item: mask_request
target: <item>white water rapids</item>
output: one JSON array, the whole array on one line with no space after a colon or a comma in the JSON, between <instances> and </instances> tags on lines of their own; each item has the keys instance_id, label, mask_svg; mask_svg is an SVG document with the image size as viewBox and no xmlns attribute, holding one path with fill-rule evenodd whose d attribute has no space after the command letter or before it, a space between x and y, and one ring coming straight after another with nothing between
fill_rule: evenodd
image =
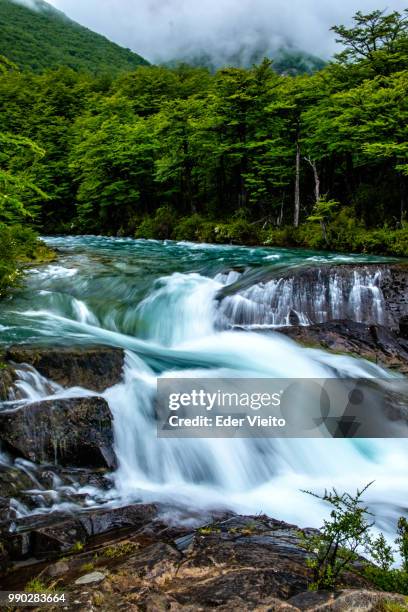
<instances>
[{"instance_id":1,"label":"white water rapids","mask_svg":"<svg viewBox=\"0 0 408 612\"><path fill-rule=\"evenodd\" d=\"M374 480L365 497L377 516L379 528L391 529L407 504L408 448L405 440L279 439L158 439L154 409L157 376L228 378L238 377L273 378L387 377L392 375L365 361L305 348L270 330L260 333L220 329L217 293L224 285L226 275L203 273L189 260L162 274L162 254L157 244L150 256L157 264L141 294L137 288L146 281L148 259L141 265L139 251L135 259L127 242L125 261L117 241L100 253L95 246L87 251L86 239L79 240L59 263L30 273L28 292L11 301L1 319L10 335L4 337L8 341L39 339L52 344L57 337L66 343L104 344L126 349L124 380L104 393L114 417L114 434L118 468L112 477L113 488L106 492L86 488L78 490L89 494L89 504L103 501L124 504L137 501L162 501L190 509L230 509L242 513L263 513L304 526L319 526L327 509L301 490L321 491L334 485L340 490L352 491ZM67 397L94 393L81 389L64 389L43 379L34 371L21 372L20 392L31 401L52 395ZM376 285L372 284L377 306L379 297ZM220 248L217 259L229 259ZM58 494L52 509L59 509Z\"/></svg>"}]
</instances>

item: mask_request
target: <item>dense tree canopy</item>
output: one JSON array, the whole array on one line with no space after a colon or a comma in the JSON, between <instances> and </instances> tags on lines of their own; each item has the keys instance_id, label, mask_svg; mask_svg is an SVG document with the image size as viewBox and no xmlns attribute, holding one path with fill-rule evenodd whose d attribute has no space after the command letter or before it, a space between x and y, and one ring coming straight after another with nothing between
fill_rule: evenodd
<instances>
[{"instance_id":1,"label":"dense tree canopy","mask_svg":"<svg viewBox=\"0 0 408 612\"><path fill-rule=\"evenodd\" d=\"M6 147L0 159L2 173L24 173L29 159L31 181L21 190L25 211L39 209L38 223L46 232L118 233L148 237L227 241L306 244L313 246L408 254L408 240L406 224L408 159L408 71L407 15L375 11L368 15L357 14L352 28L339 26L334 29L345 47L335 60L315 75L279 76L268 59L250 69L226 68L213 74L202 68L182 65L172 68L144 66L117 77L95 76L63 68L38 74L19 71L4 59L0 83L0 123L3 129L2 143L14 142L17 151L11 158ZM317 220L325 219L325 232Z\"/></svg>"}]
</instances>

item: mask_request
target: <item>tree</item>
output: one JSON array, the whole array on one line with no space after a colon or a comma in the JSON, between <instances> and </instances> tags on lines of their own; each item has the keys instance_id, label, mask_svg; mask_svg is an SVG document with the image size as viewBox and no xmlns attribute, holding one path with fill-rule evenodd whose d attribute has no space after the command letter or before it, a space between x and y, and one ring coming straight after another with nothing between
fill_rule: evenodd
<instances>
[{"instance_id":1,"label":"tree","mask_svg":"<svg viewBox=\"0 0 408 612\"><path fill-rule=\"evenodd\" d=\"M362 60L367 64L378 74L385 74L398 69L397 64L403 68L403 60L408 48L408 9L402 14L396 11L388 14L384 11L378 10L365 14L359 11L354 15L354 27L348 28L343 25L335 26L331 29L338 35L336 41L345 47L343 51L337 55L338 60L345 62L358 62Z\"/></svg>"},{"instance_id":2,"label":"tree","mask_svg":"<svg viewBox=\"0 0 408 612\"><path fill-rule=\"evenodd\" d=\"M115 97L101 101L97 112L89 113L76 122L74 129L73 142L69 160L69 167L78 188L77 195L77 220L80 230L114 232L132 222L136 216L146 211L150 201L153 179L153 157L155 145L149 120L134 116L127 100Z\"/></svg>"},{"instance_id":3,"label":"tree","mask_svg":"<svg viewBox=\"0 0 408 612\"><path fill-rule=\"evenodd\" d=\"M38 211L38 207L33 202L46 199L46 194L31 180L30 173L33 162L44 155L44 151L29 139L8 134L0 133L0 223L6 224L19 223L26 220L33 222Z\"/></svg>"},{"instance_id":4,"label":"tree","mask_svg":"<svg viewBox=\"0 0 408 612\"><path fill-rule=\"evenodd\" d=\"M325 491L323 495L318 495L312 492L306 491L305 492L329 504L331 508L329 519L325 519L319 534L304 536L303 545L310 554L308 565L313 571L312 589L333 589L341 579L344 573L351 569L352 565L358 558L360 548L368 548L371 543L370 530L374 523L371 519L371 515L361 498L371 483L353 495L349 493L338 493L336 489Z\"/></svg>"}]
</instances>

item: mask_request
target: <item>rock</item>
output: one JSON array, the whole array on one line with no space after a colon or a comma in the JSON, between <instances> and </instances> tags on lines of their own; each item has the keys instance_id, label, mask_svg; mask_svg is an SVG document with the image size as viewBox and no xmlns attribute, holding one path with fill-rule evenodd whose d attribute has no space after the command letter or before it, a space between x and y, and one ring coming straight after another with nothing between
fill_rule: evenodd
<instances>
[{"instance_id":1,"label":"rock","mask_svg":"<svg viewBox=\"0 0 408 612\"><path fill-rule=\"evenodd\" d=\"M389 265L387 273L386 271L387 265L384 266L384 273L381 280L381 289L384 296L388 318L388 323L392 330L398 331L399 322L402 317L408 317L408 267L406 263Z\"/></svg>"},{"instance_id":2,"label":"rock","mask_svg":"<svg viewBox=\"0 0 408 612\"><path fill-rule=\"evenodd\" d=\"M63 576L69 572L70 568L69 564L65 561L57 561L56 563L48 567L46 571L46 575L52 578L57 578Z\"/></svg>"},{"instance_id":3,"label":"rock","mask_svg":"<svg viewBox=\"0 0 408 612\"><path fill-rule=\"evenodd\" d=\"M263 612L275 610L296 611L300 609L292 604L291 598L305 591L312 578L311 571L306 565L306 553L300 544L299 527L263 516L234 516L191 532L186 543L187 535L174 542L155 542L139 549L110 569L112 586L117 599L121 592L133 592L132 602L144 610L242 610L258 610ZM346 576L346 583L361 589L367 585L363 578L351 574ZM115 591L116 584L121 589Z\"/></svg>"},{"instance_id":4,"label":"rock","mask_svg":"<svg viewBox=\"0 0 408 612\"><path fill-rule=\"evenodd\" d=\"M179 612L250 610L257 612L330 612L345 612L351 610L366 612L383 610L386 601L404 609L405 598L399 595L377 591L356 571L347 573L342 577L343 587L337 592L307 590L312 574L306 563L307 555L301 544L299 527L264 516L232 516L190 532L187 545L183 538L167 539L162 530L165 513L158 516L157 507L139 505L121 509L92 511L53 525L54 535L66 533L76 537L71 521L81 521L86 532L91 533L88 520L91 515L96 530L106 528L106 522L95 519L95 514L110 513L117 516L110 523L110 527L133 524L131 539L122 540L124 535L111 530L105 540L88 536L85 550L80 549L79 558L70 550L69 562L59 561L44 568L40 576L57 577L60 586L72 602L77 602L81 609L90 609L87 601L102 606L103 610L120 609L156 612L168 610ZM93 571L84 575L80 573L85 561L95 563ZM16 580L12 574L5 577L3 589ZM144 526L151 526L149 538ZM42 521L54 519L42 516ZM31 518L34 527L38 519ZM92 586L100 583L96 592ZM99 593L95 601L90 596ZM316 532L305 528L304 533ZM120 553L112 554L116 547Z\"/></svg>"},{"instance_id":5,"label":"rock","mask_svg":"<svg viewBox=\"0 0 408 612\"><path fill-rule=\"evenodd\" d=\"M135 504L135 505L119 508L104 508L82 512L73 517L56 513L49 515L43 515L31 516L15 521L15 532L7 534L5 539L7 548L13 559L21 559L31 556L41 558L74 551L80 552L91 537L126 529L139 530L146 524L154 519L157 514L157 507L152 504Z\"/></svg>"},{"instance_id":6,"label":"rock","mask_svg":"<svg viewBox=\"0 0 408 612\"><path fill-rule=\"evenodd\" d=\"M345 612L349 611L364 612L376 612L387 609L384 604L398 605L402 606L401 609L408 609L406 598L403 596L390 593L384 593L383 591L363 590L358 589L354 590L343 590L334 593L328 592L317 592L309 591L301 593L289 599L288 603L292 605L294 610L328 612Z\"/></svg>"},{"instance_id":7,"label":"rock","mask_svg":"<svg viewBox=\"0 0 408 612\"><path fill-rule=\"evenodd\" d=\"M408 340L408 316L404 316L399 319L399 335L402 339L407 340Z\"/></svg>"},{"instance_id":8,"label":"rock","mask_svg":"<svg viewBox=\"0 0 408 612\"><path fill-rule=\"evenodd\" d=\"M41 347L18 345L9 347L5 354L5 359L15 364L28 364L35 368L41 375L65 387L79 386L97 392L102 392L107 388L121 382L122 378L124 362L124 350L104 346L86 347Z\"/></svg>"},{"instance_id":9,"label":"rock","mask_svg":"<svg viewBox=\"0 0 408 612\"><path fill-rule=\"evenodd\" d=\"M86 530L88 537L105 533L115 530L126 528L138 529L147 523L151 522L157 515L157 507L153 504L136 504L117 508L103 508L96 510L85 512L81 515L79 520Z\"/></svg>"},{"instance_id":10,"label":"rock","mask_svg":"<svg viewBox=\"0 0 408 612\"><path fill-rule=\"evenodd\" d=\"M15 380L15 376L14 372L12 368L4 364L2 359L0 359L0 402L6 401L10 399L12 394L10 393L13 387L13 384Z\"/></svg>"},{"instance_id":11,"label":"rock","mask_svg":"<svg viewBox=\"0 0 408 612\"><path fill-rule=\"evenodd\" d=\"M18 498L21 492L31 488L35 485L26 472L12 466L0 465L0 491L3 498Z\"/></svg>"},{"instance_id":12,"label":"rock","mask_svg":"<svg viewBox=\"0 0 408 612\"><path fill-rule=\"evenodd\" d=\"M348 353L377 362L387 367L395 367L408 374L408 342L398 337L390 330L382 326L365 324L347 320L340 320L306 326L296 326L281 328L277 331L302 344L313 347L318 347L338 353Z\"/></svg>"},{"instance_id":13,"label":"rock","mask_svg":"<svg viewBox=\"0 0 408 612\"><path fill-rule=\"evenodd\" d=\"M0 439L6 446L9 451L36 463L58 463L62 465L85 467L107 467L112 468L116 465L113 450L112 418L107 402L98 396L78 398L46 400L21 406L17 403L14 408L0 413Z\"/></svg>"},{"instance_id":14,"label":"rock","mask_svg":"<svg viewBox=\"0 0 408 612\"><path fill-rule=\"evenodd\" d=\"M77 579L75 582L76 585L84 585L95 584L99 583L105 579L106 575L105 574L101 572L96 571L87 574Z\"/></svg>"},{"instance_id":15,"label":"rock","mask_svg":"<svg viewBox=\"0 0 408 612\"><path fill-rule=\"evenodd\" d=\"M283 265L263 266L257 269L251 268L235 274L233 282L224 286L216 295L219 303L218 322L219 327L258 325L282 325L304 323L313 324L341 319L363 321L368 324L382 325L397 333L401 318L408 316L408 264L356 264L346 265L325 265L291 266ZM226 283L229 277L227 271L223 277Z\"/></svg>"}]
</instances>

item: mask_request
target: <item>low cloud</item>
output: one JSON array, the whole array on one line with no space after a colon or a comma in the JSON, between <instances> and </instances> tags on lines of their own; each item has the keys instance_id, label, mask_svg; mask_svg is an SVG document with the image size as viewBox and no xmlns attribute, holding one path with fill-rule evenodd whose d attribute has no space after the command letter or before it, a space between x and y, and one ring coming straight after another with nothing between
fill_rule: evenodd
<instances>
[{"instance_id":1,"label":"low cloud","mask_svg":"<svg viewBox=\"0 0 408 612\"><path fill-rule=\"evenodd\" d=\"M36 10L38 9L38 5L36 1L34 0L11 0L15 3L18 4L31 8L32 10Z\"/></svg>"},{"instance_id":2,"label":"low cloud","mask_svg":"<svg viewBox=\"0 0 408 612\"><path fill-rule=\"evenodd\" d=\"M325 0L127 0L51 0L52 4L80 23L137 52L153 62L165 61L177 57L206 52L213 57L227 57L246 49L251 50L255 47L271 50L288 44L325 58L330 57L336 50L335 38L329 28L334 24L349 23L357 8L354 0L344 0L340 3L332 3ZM357 9L365 12L384 7L378 4L378 0L359 0ZM401 10L405 8L406 0L393 0L391 10Z\"/></svg>"}]
</instances>

